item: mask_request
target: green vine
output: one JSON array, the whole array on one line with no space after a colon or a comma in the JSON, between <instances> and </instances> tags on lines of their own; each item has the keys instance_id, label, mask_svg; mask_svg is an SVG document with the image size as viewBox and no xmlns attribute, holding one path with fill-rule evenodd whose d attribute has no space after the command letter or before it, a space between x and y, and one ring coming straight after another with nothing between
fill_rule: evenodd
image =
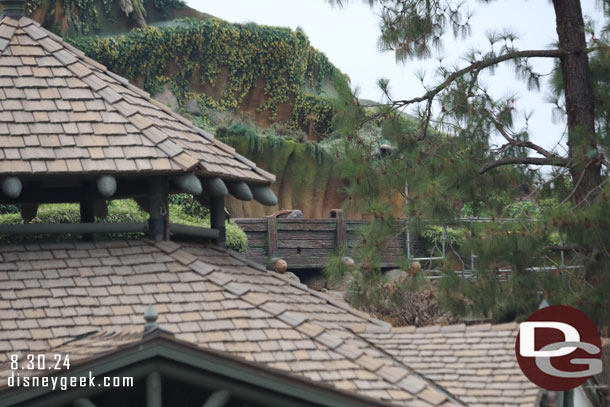
<instances>
[{"instance_id":1,"label":"green vine","mask_svg":"<svg viewBox=\"0 0 610 407\"><path fill-rule=\"evenodd\" d=\"M301 94L296 99L293 112L292 125L296 128L303 129L307 129L311 123L316 133L321 134L327 134L331 132L333 119L336 112L336 109L332 101L327 98L318 96Z\"/></svg>"},{"instance_id":2,"label":"green vine","mask_svg":"<svg viewBox=\"0 0 610 407\"><path fill-rule=\"evenodd\" d=\"M347 79L328 60L325 56L310 45L307 37L302 31L248 24L233 24L217 19L201 20L187 19L179 20L177 25L159 28L151 26L118 36L108 37L70 38L70 42L112 70L131 79L143 80L144 88L154 95L166 84L172 89L182 107L191 99L195 99L203 107L221 111L237 109L247 96L257 85L261 78L264 82L264 99L258 107L258 111L269 111L272 121L276 118L278 104L294 104L292 121L295 126L306 130L311 119L318 133L328 133L334 112L331 103L317 96L305 95L305 88L310 87L320 93L325 82ZM210 92L204 93L201 87L213 88L221 86L219 97L211 97Z\"/></svg>"}]
</instances>

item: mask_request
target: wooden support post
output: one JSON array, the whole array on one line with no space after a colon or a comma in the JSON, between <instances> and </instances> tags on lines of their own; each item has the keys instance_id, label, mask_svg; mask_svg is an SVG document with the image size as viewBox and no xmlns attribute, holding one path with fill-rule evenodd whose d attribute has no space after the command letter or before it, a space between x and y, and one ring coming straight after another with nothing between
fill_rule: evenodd
<instances>
[{"instance_id":1,"label":"wooden support post","mask_svg":"<svg viewBox=\"0 0 610 407\"><path fill-rule=\"evenodd\" d=\"M224 407L227 403L230 397L230 393L226 390L220 390L222 391L217 391L212 394L207 400L203 406L204 407Z\"/></svg>"},{"instance_id":2,"label":"wooden support post","mask_svg":"<svg viewBox=\"0 0 610 407\"><path fill-rule=\"evenodd\" d=\"M342 209L333 209L330 213L331 218L336 218L336 249L340 251L347 247L347 231L345 215Z\"/></svg>"},{"instance_id":3,"label":"wooden support post","mask_svg":"<svg viewBox=\"0 0 610 407\"><path fill-rule=\"evenodd\" d=\"M225 224L226 220L224 202L224 196L210 196L210 220L211 228L218 230L218 238L214 240L216 244L224 248L226 244L226 226Z\"/></svg>"},{"instance_id":4,"label":"wooden support post","mask_svg":"<svg viewBox=\"0 0 610 407\"><path fill-rule=\"evenodd\" d=\"M162 407L162 390L161 377L159 372L151 372L146 378L146 396L147 398L146 407Z\"/></svg>"},{"instance_id":5,"label":"wooden support post","mask_svg":"<svg viewBox=\"0 0 610 407\"><path fill-rule=\"evenodd\" d=\"M168 181L166 180L152 179L154 180L149 180L149 194L148 198L149 220L149 237L155 241L169 240L169 222Z\"/></svg>"},{"instance_id":6,"label":"wooden support post","mask_svg":"<svg viewBox=\"0 0 610 407\"><path fill-rule=\"evenodd\" d=\"M81 191L80 210L80 215L81 223L95 223L95 203L92 198L92 187L88 184L84 184ZM94 241L94 234L90 233L86 233L82 234L82 241Z\"/></svg>"},{"instance_id":7,"label":"wooden support post","mask_svg":"<svg viewBox=\"0 0 610 407\"><path fill-rule=\"evenodd\" d=\"M272 261L278 257L278 253L277 230L277 224L275 216L268 216L267 219L267 224L268 256Z\"/></svg>"}]
</instances>

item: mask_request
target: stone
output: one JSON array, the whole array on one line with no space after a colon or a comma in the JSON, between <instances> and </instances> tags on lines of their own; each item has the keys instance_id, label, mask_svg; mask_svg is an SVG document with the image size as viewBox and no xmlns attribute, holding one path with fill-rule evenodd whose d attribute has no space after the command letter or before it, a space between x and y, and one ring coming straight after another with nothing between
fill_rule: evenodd
<instances>
[{"instance_id":1,"label":"stone","mask_svg":"<svg viewBox=\"0 0 610 407\"><path fill-rule=\"evenodd\" d=\"M165 85L161 92L155 95L154 98L160 102L166 105L173 110L176 110L179 106L178 100L174 94L171 90L168 85Z\"/></svg>"},{"instance_id":2,"label":"stone","mask_svg":"<svg viewBox=\"0 0 610 407\"><path fill-rule=\"evenodd\" d=\"M318 274L311 274L303 277L303 283L305 284L311 289L318 291L320 291L325 288L327 283L326 279L322 275Z\"/></svg>"},{"instance_id":3,"label":"stone","mask_svg":"<svg viewBox=\"0 0 610 407\"><path fill-rule=\"evenodd\" d=\"M189 114L196 116L201 116L202 112L200 108L197 100L193 99L189 99L186 104L186 109Z\"/></svg>"},{"instance_id":4,"label":"stone","mask_svg":"<svg viewBox=\"0 0 610 407\"><path fill-rule=\"evenodd\" d=\"M407 276L406 275L405 271L398 269L394 269L387 271L385 275L389 282L399 281Z\"/></svg>"},{"instance_id":5,"label":"stone","mask_svg":"<svg viewBox=\"0 0 610 407\"><path fill-rule=\"evenodd\" d=\"M285 272L284 275L286 277L291 281L295 282L300 283L300 281L299 277L295 274L291 272Z\"/></svg>"},{"instance_id":6,"label":"stone","mask_svg":"<svg viewBox=\"0 0 610 407\"><path fill-rule=\"evenodd\" d=\"M349 272L348 272L342 280L338 282L331 283L331 281L327 282L327 287L331 290L342 291L349 291L349 287L355 282L356 278L354 273L359 273L359 270L354 270Z\"/></svg>"}]
</instances>

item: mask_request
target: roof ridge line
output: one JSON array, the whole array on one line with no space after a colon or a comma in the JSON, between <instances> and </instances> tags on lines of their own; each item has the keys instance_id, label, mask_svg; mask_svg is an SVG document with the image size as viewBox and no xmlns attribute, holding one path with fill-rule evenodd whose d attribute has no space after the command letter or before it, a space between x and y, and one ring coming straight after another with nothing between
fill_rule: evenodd
<instances>
[{"instance_id":1,"label":"roof ridge line","mask_svg":"<svg viewBox=\"0 0 610 407\"><path fill-rule=\"evenodd\" d=\"M210 279L208 275L214 272L222 272L222 268L212 268L204 273L192 269L191 265L200 261L197 256L197 260L185 266L203 277L207 281L233 293L241 300L245 301L257 309L279 319L287 325L320 344L329 350L336 352L365 370L375 374L382 366L375 368L360 360L362 356L368 356L365 352L359 353L357 349L358 356L351 358L337 349L342 346L353 347L343 339L329 332L331 328L326 327L297 311L278 309L273 310L263 305L274 300L266 293L252 292L253 296L247 296L251 291L247 288L241 291L234 287L226 287L232 284L242 284L233 278L228 279L224 284L217 280ZM387 352L382 350L372 343L359 335L353 330L346 326L339 325L338 329L344 330L360 340L370 345L382 355L408 372L418 377L425 377L399 361ZM439 385L425 378L427 385L434 389L449 400L453 401L453 396L444 389L438 390ZM401 388L396 384L405 378L403 377L394 383L387 378L380 375L378 380L383 380L393 388ZM415 393L409 393L415 398L423 389ZM319 328L312 334L311 327ZM456 403L465 406L461 401ZM171 257L175 251L167 255ZM342 352L349 353L345 348ZM329 336L321 339L324 335ZM307 327L302 326L308 323Z\"/></svg>"},{"instance_id":2,"label":"roof ridge line","mask_svg":"<svg viewBox=\"0 0 610 407\"><path fill-rule=\"evenodd\" d=\"M384 321L382 321L362 311L356 309L347 304L335 299L328 294L317 291L310 288L306 285L302 283L297 283L284 276L285 275L267 269L262 266L257 264L255 268L260 271L272 276L296 288L298 288L309 293L316 297L326 301L329 304L367 321L377 326L388 328L388 332L392 325ZM249 265L250 261L244 258L244 256L239 253L227 248L220 250L224 251L232 257Z\"/></svg>"},{"instance_id":3,"label":"roof ridge line","mask_svg":"<svg viewBox=\"0 0 610 407\"><path fill-rule=\"evenodd\" d=\"M412 368L403 362L387 351L368 339L357 332L353 331L351 332L360 338L368 344L376 349L387 357L404 367L413 374L430 385L434 387L442 393L449 400L454 402L459 405L466 407L467 404L454 395L438 383Z\"/></svg>"},{"instance_id":4,"label":"roof ridge line","mask_svg":"<svg viewBox=\"0 0 610 407\"><path fill-rule=\"evenodd\" d=\"M325 300L329 304L348 312L351 314L368 321L375 325L383 327L392 326L388 323L375 318L364 312L356 309L347 304L333 298L329 295L312 289L302 283L297 283L281 274L267 269L263 266L252 262L239 253L227 248L220 250L225 252L237 260L239 260L248 265L254 264L253 268L279 279L292 286L303 290L313 295L318 298Z\"/></svg>"}]
</instances>

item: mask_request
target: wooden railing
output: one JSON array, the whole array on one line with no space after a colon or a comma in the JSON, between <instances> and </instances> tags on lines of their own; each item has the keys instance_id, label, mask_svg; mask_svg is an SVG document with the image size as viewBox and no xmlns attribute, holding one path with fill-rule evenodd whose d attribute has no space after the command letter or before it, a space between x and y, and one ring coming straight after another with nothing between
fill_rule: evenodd
<instances>
[{"instance_id":1,"label":"wooden railing","mask_svg":"<svg viewBox=\"0 0 610 407\"><path fill-rule=\"evenodd\" d=\"M353 249L359 244L361 238L358 231L370 221L346 219L341 210L333 210L329 219L277 218L272 216L263 218L242 218L232 219L246 232L248 239L248 248L246 255L249 259L260 264L271 266L274 260L280 258L286 260L289 269L323 268L329 256L343 248L346 255L358 260L358 256ZM390 243L384 251L385 255L381 263L380 267L396 267L407 254L407 241L405 233L399 233ZM419 239L412 237L411 246L412 256L424 255Z\"/></svg>"}]
</instances>

